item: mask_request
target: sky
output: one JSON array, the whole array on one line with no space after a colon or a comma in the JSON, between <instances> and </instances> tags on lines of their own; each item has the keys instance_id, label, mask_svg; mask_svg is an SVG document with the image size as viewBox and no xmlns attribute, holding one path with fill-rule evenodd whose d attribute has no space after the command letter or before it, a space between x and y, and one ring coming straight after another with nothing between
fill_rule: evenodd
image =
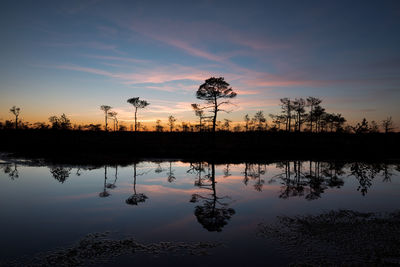
<instances>
[{"instance_id":1,"label":"sky","mask_svg":"<svg viewBox=\"0 0 400 267\"><path fill-rule=\"evenodd\" d=\"M245 114L253 115L261 109L266 115L280 112L279 99L284 97L295 98L313 96L323 99L322 104L328 112L341 113L351 124L364 119L380 121L391 115L396 125L400 126L400 7L400 1L222 1L120 1L88 0L84 1L2 1L0 12L0 121L14 118L8 110L14 105L20 107L22 120L32 122L47 122L50 116L65 113L74 124L103 123L104 117L100 105L110 105L118 114L119 120L129 125L133 119L133 107L125 101L133 96L146 100L151 104L145 109L139 111L139 121L153 123L158 119L166 123L168 116L173 115L179 122L197 120L190 104L203 102L195 98L195 92L204 81L211 77L224 77L238 95L226 109L231 112L218 114L219 121L226 118L236 122L241 121Z\"/></svg>"}]
</instances>

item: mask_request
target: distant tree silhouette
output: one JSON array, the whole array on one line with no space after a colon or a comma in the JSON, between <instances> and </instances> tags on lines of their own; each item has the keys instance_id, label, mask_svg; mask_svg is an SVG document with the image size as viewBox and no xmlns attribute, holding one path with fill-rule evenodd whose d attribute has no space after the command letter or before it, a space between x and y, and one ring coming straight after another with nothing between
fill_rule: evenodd
<instances>
[{"instance_id":1,"label":"distant tree silhouette","mask_svg":"<svg viewBox=\"0 0 400 267\"><path fill-rule=\"evenodd\" d=\"M374 121L371 121L371 125L369 131L369 132L374 133L378 133L379 131L379 126L376 121L372 120Z\"/></svg>"},{"instance_id":2,"label":"distant tree silhouette","mask_svg":"<svg viewBox=\"0 0 400 267\"><path fill-rule=\"evenodd\" d=\"M314 131L313 130L314 112L315 107L320 105L319 104L323 101L321 99L314 97L308 97L306 101L307 101L307 104L310 108L309 118L310 124L310 132Z\"/></svg>"},{"instance_id":3,"label":"distant tree silhouette","mask_svg":"<svg viewBox=\"0 0 400 267\"><path fill-rule=\"evenodd\" d=\"M145 100L140 100L140 98L139 97L135 97L127 100L127 102L134 106L135 110L135 132L136 132L138 127L137 126L137 112L138 108L142 109L148 106L151 103L149 103Z\"/></svg>"},{"instance_id":4,"label":"distant tree silhouette","mask_svg":"<svg viewBox=\"0 0 400 267\"><path fill-rule=\"evenodd\" d=\"M362 122L361 123L357 123L353 128L353 131L357 134L364 134L369 132L370 130L370 126L369 128L368 121L365 119L367 118L363 118Z\"/></svg>"},{"instance_id":5,"label":"distant tree silhouette","mask_svg":"<svg viewBox=\"0 0 400 267\"><path fill-rule=\"evenodd\" d=\"M224 126L223 124L224 130L229 131L230 129L230 124L232 121L228 119L224 119Z\"/></svg>"},{"instance_id":6,"label":"distant tree silhouette","mask_svg":"<svg viewBox=\"0 0 400 267\"><path fill-rule=\"evenodd\" d=\"M254 124L256 128L256 130L260 131L264 130L264 125L266 122L266 118L264 116L263 111L259 111L254 115L253 120Z\"/></svg>"},{"instance_id":7,"label":"distant tree silhouette","mask_svg":"<svg viewBox=\"0 0 400 267\"><path fill-rule=\"evenodd\" d=\"M282 111L283 115L284 113L286 124L286 131L290 132L291 130L291 122L293 114L292 115L293 109L293 105L292 101L288 98L284 98L280 99Z\"/></svg>"},{"instance_id":8,"label":"distant tree silhouette","mask_svg":"<svg viewBox=\"0 0 400 267\"><path fill-rule=\"evenodd\" d=\"M108 114L109 118L113 120L114 124L113 122L113 129L115 132L117 128L118 130L118 121L117 117L118 113L114 111L112 111L108 112Z\"/></svg>"},{"instance_id":9,"label":"distant tree silhouette","mask_svg":"<svg viewBox=\"0 0 400 267\"><path fill-rule=\"evenodd\" d=\"M54 116L49 117L49 121L52 125L52 129L57 130L70 130L71 128L71 123L69 118L64 114L63 113L60 117Z\"/></svg>"},{"instance_id":10,"label":"distant tree silhouette","mask_svg":"<svg viewBox=\"0 0 400 267\"><path fill-rule=\"evenodd\" d=\"M176 120L176 119L175 117L171 115L171 116L168 117L168 124L170 128L170 132L172 132L174 128Z\"/></svg>"},{"instance_id":11,"label":"distant tree silhouette","mask_svg":"<svg viewBox=\"0 0 400 267\"><path fill-rule=\"evenodd\" d=\"M249 129L250 118L248 114L247 113L244 117L245 127L245 128L246 133Z\"/></svg>"},{"instance_id":12,"label":"distant tree silhouette","mask_svg":"<svg viewBox=\"0 0 400 267\"><path fill-rule=\"evenodd\" d=\"M8 176L12 179L10 180L14 180L18 178L19 178L19 174L18 170L17 165L16 163L13 164L14 166L13 170L11 167L12 164L6 163L8 164L0 164L0 168L3 168L4 173L9 175Z\"/></svg>"},{"instance_id":13,"label":"distant tree silhouette","mask_svg":"<svg viewBox=\"0 0 400 267\"><path fill-rule=\"evenodd\" d=\"M238 96L224 79L223 77L216 78L212 77L205 81L199 88L196 93L197 98L206 101L207 104L211 104L207 108L212 108L213 117L212 121L213 125L212 131L215 132L217 119L217 115L218 111L224 111L220 107L231 102L228 100ZM222 102L218 101L222 100Z\"/></svg>"},{"instance_id":14,"label":"distant tree silhouette","mask_svg":"<svg viewBox=\"0 0 400 267\"><path fill-rule=\"evenodd\" d=\"M292 105L293 109L296 113L296 117L295 118L297 127L297 131L300 132L301 130L301 126L304 120L305 115L305 111L306 101L302 98L297 98L293 101Z\"/></svg>"},{"instance_id":15,"label":"distant tree silhouette","mask_svg":"<svg viewBox=\"0 0 400 267\"><path fill-rule=\"evenodd\" d=\"M155 130L158 132L162 132L164 127L161 125L161 120L157 120L156 123Z\"/></svg>"},{"instance_id":16,"label":"distant tree silhouette","mask_svg":"<svg viewBox=\"0 0 400 267\"><path fill-rule=\"evenodd\" d=\"M388 133L394 130L394 124L392 120L392 117L387 117L386 119L382 121L382 126L384 130L385 133Z\"/></svg>"},{"instance_id":17,"label":"distant tree silhouette","mask_svg":"<svg viewBox=\"0 0 400 267\"><path fill-rule=\"evenodd\" d=\"M10 110L11 114L12 112L15 117L15 129L18 129L18 119L20 112L20 108L15 106L13 106Z\"/></svg>"},{"instance_id":18,"label":"distant tree silhouette","mask_svg":"<svg viewBox=\"0 0 400 267\"><path fill-rule=\"evenodd\" d=\"M110 114L108 114L112 107L107 105L103 105L101 106L100 107L100 108L103 112L104 110L105 118L105 131L108 131L108 128L107 119L109 115Z\"/></svg>"},{"instance_id":19,"label":"distant tree silhouette","mask_svg":"<svg viewBox=\"0 0 400 267\"><path fill-rule=\"evenodd\" d=\"M201 105L195 104L191 104L192 107L195 112L195 115L199 117L199 127L198 127L200 132L203 131L203 120L209 117L204 116L204 111L202 107L199 106Z\"/></svg>"}]
</instances>

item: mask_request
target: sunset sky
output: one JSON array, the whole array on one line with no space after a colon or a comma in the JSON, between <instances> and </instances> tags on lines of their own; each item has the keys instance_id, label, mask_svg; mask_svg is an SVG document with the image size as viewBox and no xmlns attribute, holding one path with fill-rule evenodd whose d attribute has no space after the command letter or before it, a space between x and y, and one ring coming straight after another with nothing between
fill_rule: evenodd
<instances>
[{"instance_id":1,"label":"sunset sky","mask_svg":"<svg viewBox=\"0 0 400 267\"><path fill-rule=\"evenodd\" d=\"M0 47L0 121L14 118L8 109L14 105L21 107L21 117L25 122L47 121L48 117L64 113L75 123L103 123L103 115L99 105L111 105L119 114L120 121L130 124L133 117L133 109L125 100L137 96L150 102L150 106L138 113L141 121L153 122L158 118L166 123L168 115L173 115L180 121L195 121L195 116L189 104L202 102L195 98L195 92L203 81L211 76L224 77L238 94L228 114L220 114L218 119L229 118L235 122L241 120L247 112L251 116L260 109L266 114L280 112L279 99L313 96L322 98L324 107L330 112L341 113L351 124L364 118L380 121L390 115L400 127L400 1L171 1L94 1L2 1L0 11L1 40Z\"/></svg>"}]
</instances>

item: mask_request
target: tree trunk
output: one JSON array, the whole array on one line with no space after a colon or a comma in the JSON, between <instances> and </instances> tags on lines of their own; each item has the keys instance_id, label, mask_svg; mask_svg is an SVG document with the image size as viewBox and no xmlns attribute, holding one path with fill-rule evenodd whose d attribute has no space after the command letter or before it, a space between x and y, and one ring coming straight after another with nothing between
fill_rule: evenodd
<instances>
[{"instance_id":1,"label":"tree trunk","mask_svg":"<svg viewBox=\"0 0 400 267\"><path fill-rule=\"evenodd\" d=\"M15 125L15 129L18 129L18 116L16 116Z\"/></svg>"},{"instance_id":2,"label":"tree trunk","mask_svg":"<svg viewBox=\"0 0 400 267\"><path fill-rule=\"evenodd\" d=\"M108 127L107 124L108 126L107 121L107 112L105 112L105 131L108 131Z\"/></svg>"},{"instance_id":3,"label":"tree trunk","mask_svg":"<svg viewBox=\"0 0 400 267\"><path fill-rule=\"evenodd\" d=\"M135 133L137 130L137 107L135 107Z\"/></svg>"},{"instance_id":4,"label":"tree trunk","mask_svg":"<svg viewBox=\"0 0 400 267\"><path fill-rule=\"evenodd\" d=\"M216 98L215 101L215 106L214 110L213 125L213 131L215 134L216 123L218 108Z\"/></svg>"}]
</instances>

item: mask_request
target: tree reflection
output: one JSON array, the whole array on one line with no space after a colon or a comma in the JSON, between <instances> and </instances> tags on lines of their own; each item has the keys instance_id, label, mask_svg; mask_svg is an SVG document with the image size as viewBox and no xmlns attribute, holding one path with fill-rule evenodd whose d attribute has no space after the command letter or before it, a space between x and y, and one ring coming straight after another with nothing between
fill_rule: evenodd
<instances>
[{"instance_id":1,"label":"tree reflection","mask_svg":"<svg viewBox=\"0 0 400 267\"><path fill-rule=\"evenodd\" d=\"M12 179L10 180L14 180L18 178L19 178L19 173L17 168L17 164L16 163L12 164L6 163L8 164L4 164L0 165L2 167L5 174L9 174L7 175Z\"/></svg>"},{"instance_id":2,"label":"tree reflection","mask_svg":"<svg viewBox=\"0 0 400 267\"><path fill-rule=\"evenodd\" d=\"M137 174L136 167L137 164L135 163L133 164L134 168L134 181L133 188L134 194L131 195L125 202L130 205L137 205L140 203L144 203L148 198L145 194L136 192L136 177L142 175L143 175L143 173L139 174Z\"/></svg>"},{"instance_id":3,"label":"tree reflection","mask_svg":"<svg viewBox=\"0 0 400 267\"><path fill-rule=\"evenodd\" d=\"M203 196L199 194L193 194L191 198L190 202L195 203L200 203L195 208L194 213L198 221L203 227L209 231L215 231L220 232L225 225L227 224L231 217L235 214L235 210L231 208L228 208L229 203L223 202L223 200L229 198L228 196L220 197L217 196L216 188L215 173L215 163L208 164L208 174L204 178L200 177L204 169L203 167L203 163L198 163L196 164L191 164L191 168L188 172L193 170L197 172L198 176L195 185L197 186L211 191L212 193L206 196ZM209 184L204 183L206 180L210 182Z\"/></svg>"},{"instance_id":4,"label":"tree reflection","mask_svg":"<svg viewBox=\"0 0 400 267\"><path fill-rule=\"evenodd\" d=\"M108 189L115 189L116 187L116 182L118 178L118 165L115 165L115 169L114 180L112 183L107 183L106 186Z\"/></svg>"},{"instance_id":5,"label":"tree reflection","mask_svg":"<svg viewBox=\"0 0 400 267\"><path fill-rule=\"evenodd\" d=\"M169 183L171 183L176 180L176 177L174 175L174 170L172 170L172 163L170 160L169 165L169 169L167 173L167 179Z\"/></svg>"},{"instance_id":6,"label":"tree reflection","mask_svg":"<svg viewBox=\"0 0 400 267\"><path fill-rule=\"evenodd\" d=\"M99 197L103 197L102 198L110 196L110 194L107 190L107 167L105 164L104 169L104 182L103 191L99 193Z\"/></svg>"},{"instance_id":7,"label":"tree reflection","mask_svg":"<svg viewBox=\"0 0 400 267\"><path fill-rule=\"evenodd\" d=\"M50 170L50 172L55 179L62 183L64 183L70 175L71 169L73 168L57 167L51 167Z\"/></svg>"},{"instance_id":8,"label":"tree reflection","mask_svg":"<svg viewBox=\"0 0 400 267\"><path fill-rule=\"evenodd\" d=\"M274 179L280 179L282 185L279 197L285 199L292 197L303 197L308 200L314 200L320 198L327 188L340 188L345 183L340 177L345 173L343 170L345 164L338 162L329 162L309 161L309 164L305 164L301 161L283 161L276 164L277 169L283 169L284 171L271 178Z\"/></svg>"}]
</instances>

